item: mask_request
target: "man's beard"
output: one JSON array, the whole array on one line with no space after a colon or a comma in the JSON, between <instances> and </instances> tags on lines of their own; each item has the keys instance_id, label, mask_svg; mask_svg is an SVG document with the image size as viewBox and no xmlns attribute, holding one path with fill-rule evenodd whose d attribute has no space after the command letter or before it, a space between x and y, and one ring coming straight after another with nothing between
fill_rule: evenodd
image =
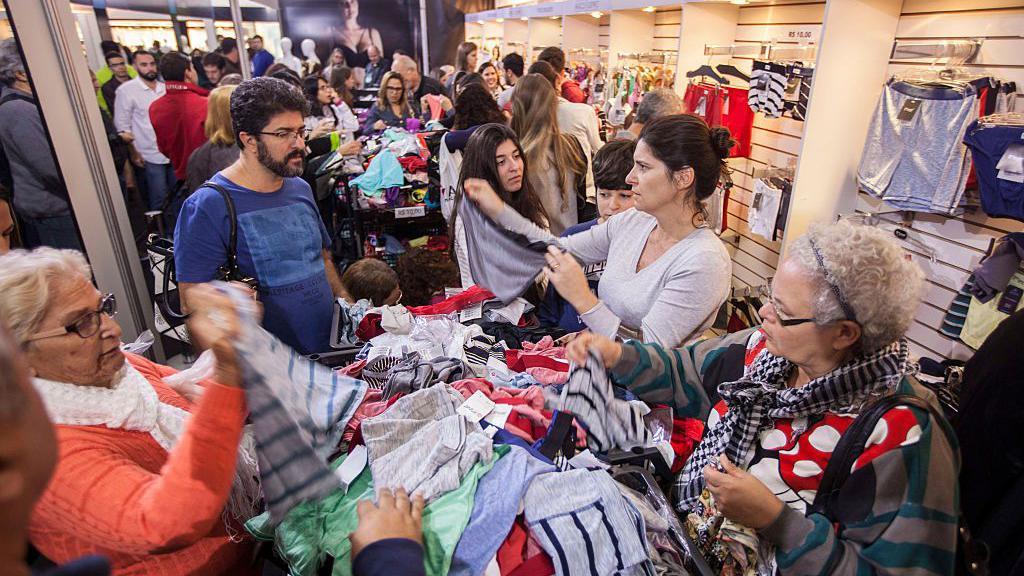
<instances>
[{"instance_id":1,"label":"man's beard","mask_svg":"<svg viewBox=\"0 0 1024 576\"><path fill-rule=\"evenodd\" d=\"M140 73L139 75L144 79L151 82L158 80L158 72L152 72L150 73Z\"/></svg>"},{"instance_id":2,"label":"man's beard","mask_svg":"<svg viewBox=\"0 0 1024 576\"><path fill-rule=\"evenodd\" d=\"M275 174L281 177L285 178L302 176L304 168L304 164L300 164L297 168L291 166L289 161L294 157L304 158L305 154L304 150L297 150L288 154L283 161L275 160L271 155L265 144L261 141L257 141L258 160L262 165Z\"/></svg>"}]
</instances>

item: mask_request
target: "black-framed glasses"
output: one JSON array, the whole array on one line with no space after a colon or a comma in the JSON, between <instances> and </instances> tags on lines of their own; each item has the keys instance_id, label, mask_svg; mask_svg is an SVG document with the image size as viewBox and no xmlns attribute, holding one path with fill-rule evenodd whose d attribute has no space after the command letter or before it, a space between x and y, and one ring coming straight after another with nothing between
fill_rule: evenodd
<instances>
[{"instance_id":1,"label":"black-framed glasses","mask_svg":"<svg viewBox=\"0 0 1024 576\"><path fill-rule=\"evenodd\" d=\"M772 294L771 286L760 286L759 295L768 301L772 307L778 322L781 326L786 327L795 326L811 322L816 322L817 318L784 318L779 311L779 307Z\"/></svg>"},{"instance_id":2,"label":"black-framed glasses","mask_svg":"<svg viewBox=\"0 0 1024 576\"><path fill-rule=\"evenodd\" d=\"M39 332L27 339L28 342L65 335L73 333L84 339L94 336L100 329L102 322L100 314L105 314L113 319L117 312L117 306L115 296L109 293L103 296L98 309L89 312L70 324L60 328Z\"/></svg>"},{"instance_id":3,"label":"black-framed glasses","mask_svg":"<svg viewBox=\"0 0 1024 576\"><path fill-rule=\"evenodd\" d=\"M286 140L294 140L298 138L304 140L309 137L311 130L306 128L296 129L297 130L284 129L272 132L261 131L257 134L272 136L279 139Z\"/></svg>"}]
</instances>

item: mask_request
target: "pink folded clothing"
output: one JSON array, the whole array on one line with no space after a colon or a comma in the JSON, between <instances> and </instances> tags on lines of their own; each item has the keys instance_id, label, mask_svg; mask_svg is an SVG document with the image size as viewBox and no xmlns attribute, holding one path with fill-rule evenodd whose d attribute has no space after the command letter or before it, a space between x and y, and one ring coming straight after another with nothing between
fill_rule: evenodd
<instances>
[{"instance_id":1,"label":"pink folded clothing","mask_svg":"<svg viewBox=\"0 0 1024 576\"><path fill-rule=\"evenodd\" d=\"M493 401L497 403L522 404L543 411L545 402L543 390L539 385L521 389L513 388L494 388L492 384L483 378L472 378L458 381L450 384L467 399L476 391L480 391Z\"/></svg>"},{"instance_id":2,"label":"pink folded clothing","mask_svg":"<svg viewBox=\"0 0 1024 576\"><path fill-rule=\"evenodd\" d=\"M522 346L523 352L561 359L565 359L565 347L555 347L553 338L550 336L544 336L541 340L536 343L523 342Z\"/></svg>"},{"instance_id":3,"label":"pink folded clothing","mask_svg":"<svg viewBox=\"0 0 1024 576\"><path fill-rule=\"evenodd\" d=\"M555 369L551 369L544 367L525 368L524 372L530 375L542 385L552 385L565 384L569 378L569 373L567 370Z\"/></svg>"},{"instance_id":4,"label":"pink folded clothing","mask_svg":"<svg viewBox=\"0 0 1024 576\"><path fill-rule=\"evenodd\" d=\"M358 361L336 370L340 374L354 378L361 379L363 369L367 362L365 359Z\"/></svg>"}]
</instances>

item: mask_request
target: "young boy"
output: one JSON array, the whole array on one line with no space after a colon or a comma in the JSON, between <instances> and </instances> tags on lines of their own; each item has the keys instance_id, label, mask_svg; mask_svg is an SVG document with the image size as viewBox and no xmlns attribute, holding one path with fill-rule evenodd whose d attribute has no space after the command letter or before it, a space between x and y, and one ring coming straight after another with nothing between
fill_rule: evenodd
<instances>
[{"instance_id":1,"label":"young boy","mask_svg":"<svg viewBox=\"0 0 1024 576\"><path fill-rule=\"evenodd\" d=\"M593 162L594 179L597 193L598 218L569 227L562 233L563 237L582 232L605 221L612 216L634 207L633 192L625 180L633 166L634 140L618 139L609 142L596 153ZM572 332L583 330L585 327L576 310L563 299L553 287L549 285L543 302L537 314L542 324L556 326ZM605 264L601 263L584 267L591 290L595 292Z\"/></svg>"}]
</instances>

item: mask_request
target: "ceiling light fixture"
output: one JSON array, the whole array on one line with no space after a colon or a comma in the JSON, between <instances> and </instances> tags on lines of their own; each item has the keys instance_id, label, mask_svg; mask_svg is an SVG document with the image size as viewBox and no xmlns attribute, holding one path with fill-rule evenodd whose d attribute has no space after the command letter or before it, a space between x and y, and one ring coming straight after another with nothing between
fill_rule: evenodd
<instances>
[{"instance_id":1,"label":"ceiling light fixture","mask_svg":"<svg viewBox=\"0 0 1024 576\"><path fill-rule=\"evenodd\" d=\"M656 10L654 6L648 6L642 9L643 12L652 13L656 11Z\"/></svg>"},{"instance_id":2,"label":"ceiling light fixture","mask_svg":"<svg viewBox=\"0 0 1024 576\"><path fill-rule=\"evenodd\" d=\"M591 16L596 19L600 19L603 14L599 11L595 11L590 13Z\"/></svg>"},{"instance_id":3,"label":"ceiling light fixture","mask_svg":"<svg viewBox=\"0 0 1024 576\"><path fill-rule=\"evenodd\" d=\"M502 23L506 20L503 18L498 18L494 21L497 23Z\"/></svg>"},{"instance_id":4,"label":"ceiling light fixture","mask_svg":"<svg viewBox=\"0 0 1024 576\"><path fill-rule=\"evenodd\" d=\"M527 17L521 17L520 20L525 22L529 20L529 18Z\"/></svg>"},{"instance_id":5,"label":"ceiling light fixture","mask_svg":"<svg viewBox=\"0 0 1024 576\"><path fill-rule=\"evenodd\" d=\"M748 0L730 0L731 3L735 5L746 5L750 3L750 1Z\"/></svg>"}]
</instances>

